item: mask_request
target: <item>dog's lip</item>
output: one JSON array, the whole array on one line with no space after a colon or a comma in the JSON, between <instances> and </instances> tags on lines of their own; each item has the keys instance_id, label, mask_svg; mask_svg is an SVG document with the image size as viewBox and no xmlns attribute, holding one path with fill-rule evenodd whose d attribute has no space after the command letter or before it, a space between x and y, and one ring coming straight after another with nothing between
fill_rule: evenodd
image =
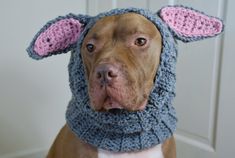
<instances>
[{"instance_id":1,"label":"dog's lip","mask_svg":"<svg viewBox=\"0 0 235 158\"><path fill-rule=\"evenodd\" d=\"M113 111L111 110L117 111L121 111L125 110L130 111L135 111L144 110L146 106L147 102L147 98L143 101L138 106L133 104L133 106L130 104L128 104L129 102L126 103L125 100L121 97L116 94L119 94L115 92L115 87L113 88L114 87L105 86L97 93L96 94L93 99L93 106L94 110L99 111Z\"/></svg>"},{"instance_id":2,"label":"dog's lip","mask_svg":"<svg viewBox=\"0 0 235 158\"><path fill-rule=\"evenodd\" d=\"M123 106L118 103L112 96L108 95L107 95L104 100L104 104L103 108L106 110L117 109L124 109Z\"/></svg>"}]
</instances>

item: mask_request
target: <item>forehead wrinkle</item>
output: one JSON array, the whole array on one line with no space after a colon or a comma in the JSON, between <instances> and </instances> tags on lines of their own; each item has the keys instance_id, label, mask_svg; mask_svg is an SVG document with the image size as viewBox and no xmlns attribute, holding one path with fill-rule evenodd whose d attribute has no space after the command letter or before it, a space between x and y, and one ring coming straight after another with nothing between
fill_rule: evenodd
<instances>
[{"instance_id":1,"label":"forehead wrinkle","mask_svg":"<svg viewBox=\"0 0 235 158\"><path fill-rule=\"evenodd\" d=\"M105 17L97 21L96 23L91 29L88 34L89 34L89 39L110 41L111 38L113 42L118 40L119 39L123 39L127 37L125 36L130 36L136 34L147 34L151 36L151 37L155 36L155 31L152 30L157 28L152 24L155 27L150 27L149 29L149 23L153 23L141 15L134 13L124 13L126 14L116 15Z\"/></svg>"},{"instance_id":2,"label":"forehead wrinkle","mask_svg":"<svg viewBox=\"0 0 235 158\"><path fill-rule=\"evenodd\" d=\"M125 13L127 14L120 15L120 16L117 22L117 27L115 30L115 34L118 35L123 36L137 34L146 34L153 35L153 30L155 30L156 29L154 25L154 24L147 19L141 15L134 13ZM153 27L149 28L150 25L148 24L152 24Z\"/></svg>"},{"instance_id":3,"label":"forehead wrinkle","mask_svg":"<svg viewBox=\"0 0 235 158\"><path fill-rule=\"evenodd\" d=\"M97 40L99 40L101 38L106 38L111 35L112 35L113 30L115 29L112 29L116 27L116 17L118 16L108 16L110 17L105 17L96 22L96 23L89 32L90 36L90 38Z\"/></svg>"}]
</instances>

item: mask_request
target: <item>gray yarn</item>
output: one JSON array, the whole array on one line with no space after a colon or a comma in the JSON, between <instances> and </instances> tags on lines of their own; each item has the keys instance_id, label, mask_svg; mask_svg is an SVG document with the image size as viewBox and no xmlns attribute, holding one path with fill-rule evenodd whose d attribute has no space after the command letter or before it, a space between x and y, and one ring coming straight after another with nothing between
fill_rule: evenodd
<instances>
[{"instance_id":1,"label":"gray yarn","mask_svg":"<svg viewBox=\"0 0 235 158\"><path fill-rule=\"evenodd\" d=\"M171 137L176 128L176 116L174 108L172 106L172 101L175 95L175 68L177 53L174 38L166 26L159 17L149 11L141 9L129 8L127 9L116 9L106 13L102 13L97 16L92 18L89 23L85 26L84 30L78 42L77 48L72 53L69 67L70 85L73 95L72 99L69 104L66 114L67 123L74 133L82 140L96 147L107 150L117 152L122 152L135 151L145 149L161 143L168 138ZM154 23L161 33L163 41L162 44L163 47L161 57L160 66L157 73L155 84L149 97L148 104L144 111L132 112L121 110L114 113L106 112L96 112L90 108L86 81L80 50L82 42L89 29L94 25L96 21L105 16L117 15L126 13L128 12L134 12L142 15Z\"/></svg>"}]
</instances>

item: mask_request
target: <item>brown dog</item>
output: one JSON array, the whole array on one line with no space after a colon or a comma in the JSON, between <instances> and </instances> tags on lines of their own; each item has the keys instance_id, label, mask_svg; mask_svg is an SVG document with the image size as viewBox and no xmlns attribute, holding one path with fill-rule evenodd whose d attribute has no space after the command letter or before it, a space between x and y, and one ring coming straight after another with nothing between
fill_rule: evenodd
<instances>
[{"instance_id":1,"label":"brown dog","mask_svg":"<svg viewBox=\"0 0 235 158\"><path fill-rule=\"evenodd\" d=\"M85 64L89 92L92 108L99 111L108 110L115 108L120 108L132 111L141 110L145 108L149 96L160 59L162 39L160 33L155 26L151 22L141 15L133 13L127 13L125 14L106 17L99 20L90 30L86 36L82 44L82 57ZM173 137L165 141L164 143L143 151L128 153L114 153L100 150L79 140L79 138L74 135L67 125L65 125L60 132L50 150L47 158L104 158L108 157L129 158L135 157L136 158L175 158L176 156L175 142Z\"/></svg>"},{"instance_id":2,"label":"brown dog","mask_svg":"<svg viewBox=\"0 0 235 158\"><path fill-rule=\"evenodd\" d=\"M177 55L177 50L175 40L180 40L184 42L190 42L213 37L221 33L224 27L222 21L215 17L212 17L194 9L177 5L164 7L157 12L157 15L144 10L135 8L117 9L92 17L87 15L78 15L70 14L60 17L48 22L36 35L27 50L30 56L35 59L40 59L57 54L66 53L72 50L71 60L69 66L70 83L73 96L69 104L66 114L67 123L57 137L48 154L48 158L144 158L175 158L176 156L174 137L167 139L175 130L177 121L174 109L171 105L175 90L175 67ZM149 120L145 122L145 112L153 107L161 112L169 114L166 120L154 121ZM155 135L149 140L150 130L145 128L149 123L158 124L160 128L150 128ZM149 148L147 148L151 145L159 142L163 143ZM131 136L127 133L120 133L131 129ZM125 115L110 115L114 113L119 112ZM165 130L161 131L160 126L167 126ZM160 119L164 119L166 117L157 114ZM136 114L135 117L129 117L129 114ZM157 113L150 113L152 117ZM86 75L84 73L83 67L85 67ZM143 117L137 114L143 113ZM126 112L128 111L139 111L137 112ZM116 153L110 151L121 151ZM85 140L88 144L80 140ZM141 120L136 123L135 120ZM138 132L136 128L140 129ZM134 135L138 137L131 137Z\"/></svg>"}]
</instances>

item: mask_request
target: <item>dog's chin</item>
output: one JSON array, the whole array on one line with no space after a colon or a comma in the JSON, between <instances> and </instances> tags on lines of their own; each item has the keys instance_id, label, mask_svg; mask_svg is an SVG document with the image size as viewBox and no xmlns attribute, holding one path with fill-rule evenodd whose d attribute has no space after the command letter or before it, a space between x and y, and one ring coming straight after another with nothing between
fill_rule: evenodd
<instances>
[{"instance_id":1,"label":"dog's chin","mask_svg":"<svg viewBox=\"0 0 235 158\"><path fill-rule=\"evenodd\" d=\"M124 106L122 105L117 101L112 98L113 97L107 96L104 100L103 106L102 107L103 109L108 111L112 109L124 109Z\"/></svg>"},{"instance_id":2,"label":"dog's chin","mask_svg":"<svg viewBox=\"0 0 235 158\"><path fill-rule=\"evenodd\" d=\"M123 111L129 111L131 112L144 110L146 106L147 102L147 100L144 100L141 104L137 105L134 105L130 106L132 105L127 106L129 105L124 105L119 102L113 98L109 96L108 96L104 98L103 104L102 102L100 106L97 107L101 107L99 108L95 108L96 106L93 106L93 109L100 112L110 112L114 113L112 112Z\"/></svg>"}]
</instances>

